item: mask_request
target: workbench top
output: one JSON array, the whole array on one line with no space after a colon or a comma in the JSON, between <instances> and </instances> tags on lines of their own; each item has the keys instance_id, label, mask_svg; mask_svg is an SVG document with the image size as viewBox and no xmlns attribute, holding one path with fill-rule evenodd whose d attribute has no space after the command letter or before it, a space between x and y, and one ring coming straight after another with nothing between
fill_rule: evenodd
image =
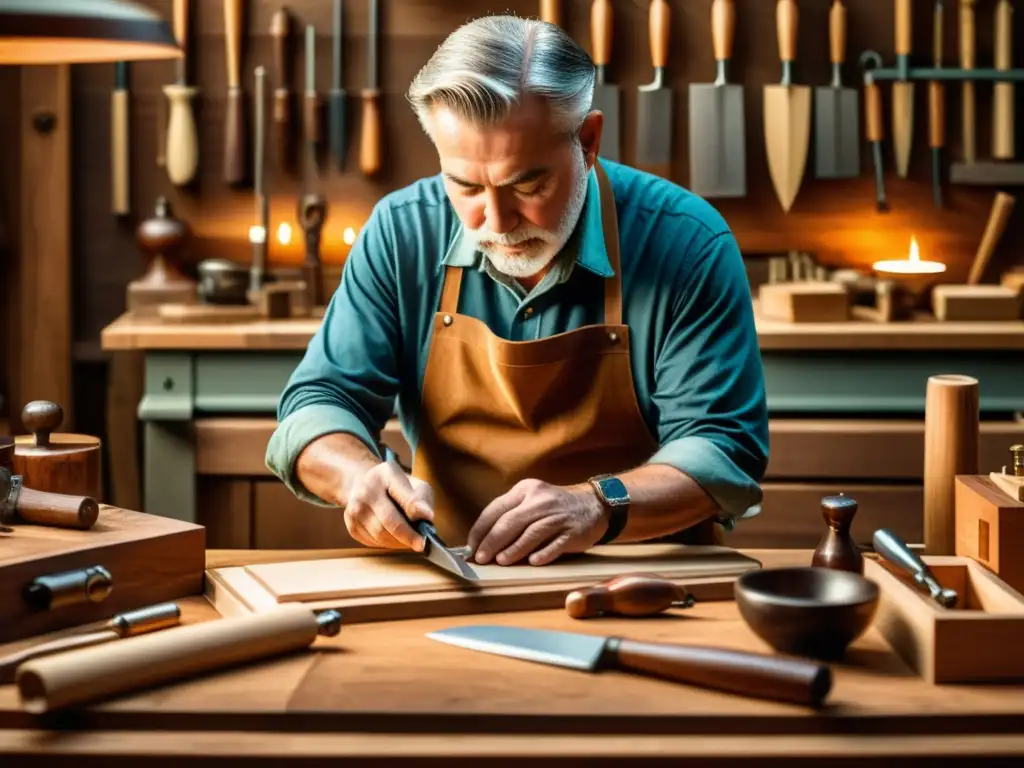
<instances>
[{"instance_id":1,"label":"workbench top","mask_svg":"<svg viewBox=\"0 0 1024 768\"><path fill-rule=\"evenodd\" d=\"M764 350L1024 350L1024 321L1006 322L939 322L924 316L909 322L882 323L857 317L847 322L825 323L793 323L760 317L755 300L754 304L759 342ZM303 350L321 323L321 319L298 319L208 324L170 324L151 319L140 319L124 314L104 329L101 338L102 349L110 351L139 350L261 350L272 351Z\"/></svg>"},{"instance_id":2,"label":"workbench top","mask_svg":"<svg viewBox=\"0 0 1024 768\"><path fill-rule=\"evenodd\" d=\"M7 766L51 756L120 758L127 763L188 757L190 767L223 758L279 760L281 764L355 757L370 762L400 759L403 765L420 761L438 764L546 759L629 758L631 764L670 758L673 764L704 764L712 758L732 758L731 764L752 764L780 758L807 763L825 759L932 758L942 755L969 758L1024 756L1024 685L929 686L908 669L873 628L853 643L844 662L833 666L835 681L828 706L821 712L615 672L590 674L470 651L427 639L425 633L457 624L485 623L619 635L642 640L689 643L768 652L740 618L733 601L704 603L652 619L574 621L558 610L493 614L351 625L333 639L319 638L309 651L123 697L57 718L52 725L21 713L13 686L0 687L0 762ZM210 567L292 557L287 553L209 552ZM748 550L767 567L808 563L810 551ZM218 620L214 610L199 597L181 601L185 623Z\"/></svg>"}]
</instances>

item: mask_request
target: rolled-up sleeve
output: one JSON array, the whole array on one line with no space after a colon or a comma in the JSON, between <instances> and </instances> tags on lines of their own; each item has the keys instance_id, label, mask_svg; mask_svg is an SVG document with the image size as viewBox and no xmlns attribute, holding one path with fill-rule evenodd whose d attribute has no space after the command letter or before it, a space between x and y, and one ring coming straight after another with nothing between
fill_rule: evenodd
<instances>
[{"instance_id":1,"label":"rolled-up sleeve","mask_svg":"<svg viewBox=\"0 0 1024 768\"><path fill-rule=\"evenodd\" d=\"M758 513L762 497L760 482L768 465L768 419L763 369L746 272L735 238L727 232L715 236L683 270L672 312L656 357L653 398L658 415L659 449L648 462L671 465L694 479L720 506L719 520L730 530L738 519Z\"/></svg>"},{"instance_id":2,"label":"rolled-up sleeve","mask_svg":"<svg viewBox=\"0 0 1024 768\"><path fill-rule=\"evenodd\" d=\"M398 385L399 314L397 308L397 284L391 223L385 204L378 204L355 242L344 267L340 284L326 309L324 319L282 393L278 406L278 425L267 446L266 466L300 498L323 506L327 503L304 488L294 475L295 461L307 445L317 438L333 433L353 434L379 456L383 456L379 441L380 432L393 411Z\"/></svg>"}]
</instances>

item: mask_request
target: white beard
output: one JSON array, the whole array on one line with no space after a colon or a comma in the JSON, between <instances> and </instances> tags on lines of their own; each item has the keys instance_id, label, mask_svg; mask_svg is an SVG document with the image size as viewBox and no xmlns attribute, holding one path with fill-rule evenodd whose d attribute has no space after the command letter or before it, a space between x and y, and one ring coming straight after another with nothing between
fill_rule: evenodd
<instances>
[{"instance_id":1,"label":"white beard","mask_svg":"<svg viewBox=\"0 0 1024 768\"><path fill-rule=\"evenodd\" d=\"M499 234L484 226L476 230L467 230L467 235L472 237L478 250L484 254L498 271L513 278L530 278L548 266L563 248L575 228L585 203L588 184L588 174L582 149L577 143L576 151L575 174L573 190L565 210L555 230L551 231L530 225L523 225L510 232ZM533 240L523 251L509 252L505 248Z\"/></svg>"}]
</instances>

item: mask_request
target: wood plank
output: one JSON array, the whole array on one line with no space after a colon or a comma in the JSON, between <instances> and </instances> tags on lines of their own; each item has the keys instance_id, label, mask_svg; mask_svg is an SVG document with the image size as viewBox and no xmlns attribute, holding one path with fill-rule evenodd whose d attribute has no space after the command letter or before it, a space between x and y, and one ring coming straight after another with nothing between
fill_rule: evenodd
<instances>
[{"instance_id":1,"label":"wood plank","mask_svg":"<svg viewBox=\"0 0 1024 768\"><path fill-rule=\"evenodd\" d=\"M247 479L237 479L198 477L197 482L197 522L206 527L207 547L247 549L254 546L253 503L253 483Z\"/></svg>"},{"instance_id":2,"label":"wood plank","mask_svg":"<svg viewBox=\"0 0 1024 768\"><path fill-rule=\"evenodd\" d=\"M22 71L21 104L21 222L20 227L17 355L13 418L24 403L39 398L60 403L64 409L63 431L72 431L75 422L72 386L72 332L70 221L70 140L72 125L70 99L71 75L69 66L25 66ZM37 130L36 120L48 115L54 119L48 133Z\"/></svg>"},{"instance_id":3,"label":"wood plank","mask_svg":"<svg viewBox=\"0 0 1024 768\"><path fill-rule=\"evenodd\" d=\"M299 499L281 482L275 479L253 482L254 514L253 546L258 549L344 548L361 546L350 536L344 523L342 510L336 508L314 505Z\"/></svg>"},{"instance_id":4,"label":"wood plank","mask_svg":"<svg viewBox=\"0 0 1024 768\"><path fill-rule=\"evenodd\" d=\"M144 391L144 357L142 352L129 351L113 355L108 367L106 415L107 429L105 444L108 459L107 463L112 491L112 503L124 509L142 510L141 477L141 456L138 411L138 407Z\"/></svg>"}]
</instances>

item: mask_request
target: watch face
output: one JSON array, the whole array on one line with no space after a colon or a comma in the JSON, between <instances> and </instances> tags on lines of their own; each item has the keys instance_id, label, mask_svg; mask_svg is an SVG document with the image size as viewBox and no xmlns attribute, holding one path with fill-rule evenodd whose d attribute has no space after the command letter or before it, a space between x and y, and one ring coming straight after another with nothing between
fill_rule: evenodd
<instances>
[{"instance_id":1,"label":"watch face","mask_svg":"<svg viewBox=\"0 0 1024 768\"><path fill-rule=\"evenodd\" d=\"M623 505L629 503L630 497L624 483L617 478L605 478L598 481L603 495L608 503L614 505Z\"/></svg>"}]
</instances>

